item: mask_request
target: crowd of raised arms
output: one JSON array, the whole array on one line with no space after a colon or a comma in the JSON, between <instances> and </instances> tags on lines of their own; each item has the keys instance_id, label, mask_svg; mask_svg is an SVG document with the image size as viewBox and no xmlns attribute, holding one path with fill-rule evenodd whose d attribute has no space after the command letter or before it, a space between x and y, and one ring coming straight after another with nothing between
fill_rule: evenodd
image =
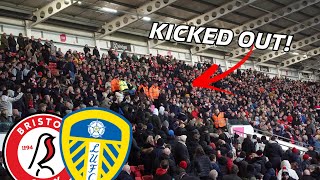
<instances>
[{"instance_id":1,"label":"crowd of raised arms","mask_svg":"<svg viewBox=\"0 0 320 180\"><path fill-rule=\"evenodd\" d=\"M231 95L211 90L192 87L192 80L202 74L211 65L198 63L189 65L170 56L154 55L139 56L110 49L107 54L100 54L97 47L91 48L86 45L82 52L57 48L53 41L25 37L21 34L17 37L4 34L1 36L0 57L0 131L7 132L13 123L30 114L37 112L51 112L63 116L75 110L87 107L101 107L110 109L122 115L133 124L133 140L129 159L117 179L122 180L146 179L151 177L156 180L188 179L215 180L261 179L266 180L279 179L283 180L300 179L309 180L320 179L320 131L319 126L320 118L316 110L320 103L320 83L295 81L285 78L271 78L264 74L251 69L239 70L220 81L215 83L216 87L228 90L235 94ZM260 138L248 135L243 141L237 134L231 135L226 132L228 121L235 119L244 123L249 123L263 134L271 133L274 135L268 141L264 135ZM295 148L283 151L275 135L280 136L286 141L309 148L306 154ZM8 176L2 164L0 179L4 179ZM222 73L221 69L216 73Z\"/></svg>"}]
</instances>

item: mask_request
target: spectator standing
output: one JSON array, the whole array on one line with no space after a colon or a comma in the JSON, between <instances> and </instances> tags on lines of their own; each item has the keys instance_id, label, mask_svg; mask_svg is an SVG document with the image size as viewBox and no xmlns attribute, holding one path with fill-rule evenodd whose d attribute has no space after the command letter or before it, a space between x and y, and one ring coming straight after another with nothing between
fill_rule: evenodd
<instances>
[{"instance_id":1,"label":"spectator standing","mask_svg":"<svg viewBox=\"0 0 320 180\"><path fill-rule=\"evenodd\" d=\"M154 102L155 107L159 108L160 104L159 106L158 100L160 93L159 86L158 88L158 83L155 82L149 89L149 95L150 99Z\"/></svg>"},{"instance_id":2,"label":"spectator standing","mask_svg":"<svg viewBox=\"0 0 320 180\"><path fill-rule=\"evenodd\" d=\"M287 172L289 177L294 179L297 180L299 179L298 174L297 176L296 170L295 172L292 168L291 170L291 165L288 160L283 160L281 163L281 168L277 175L278 179L282 179L283 175L283 174L287 174Z\"/></svg>"},{"instance_id":3,"label":"spectator standing","mask_svg":"<svg viewBox=\"0 0 320 180\"><path fill-rule=\"evenodd\" d=\"M114 92L121 90L120 89L120 84L119 75L117 74L116 73L115 77L111 82L111 91Z\"/></svg>"},{"instance_id":4,"label":"spectator standing","mask_svg":"<svg viewBox=\"0 0 320 180\"><path fill-rule=\"evenodd\" d=\"M307 168L305 171L304 169L303 175L301 179L302 180L316 180L316 179L312 177L310 172Z\"/></svg>"},{"instance_id":5,"label":"spectator standing","mask_svg":"<svg viewBox=\"0 0 320 180\"><path fill-rule=\"evenodd\" d=\"M17 42L19 46L19 50L24 50L26 46L24 38L22 34L23 33L19 33L19 35L17 39Z\"/></svg>"},{"instance_id":6,"label":"spectator standing","mask_svg":"<svg viewBox=\"0 0 320 180\"><path fill-rule=\"evenodd\" d=\"M7 112L7 116L9 121L13 122L13 118L12 103L20 99L23 95L22 91L21 93L20 93L15 97L13 97L14 93L12 90L4 90L0 100L0 109L1 111L6 110Z\"/></svg>"},{"instance_id":7,"label":"spectator standing","mask_svg":"<svg viewBox=\"0 0 320 180\"><path fill-rule=\"evenodd\" d=\"M85 56L88 56L88 53L90 53L90 49L87 44L86 44L83 50L84 50Z\"/></svg>"},{"instance_id":8,"label":"spectator standing","mask_svg":"<svg viewBox=\"0 0 320 180\"><path fill-rule=\"evenodd\" d=\"M214 122L214 126L218 129L219 128L223 128L221 129L226 130L227 126L226 128L227 123L226 125L226 119L224 113L225 112L220 112L220 110L219 109L215 109L215 111L212 117L212 118Z\"/></svg>"},{"instance_id":9,"label":"spectator standing","mask_svg":"<svg viewBox=\"0 0 320 180\"><path fill-rule=\"evenodd\" d=\"M126 164L123 168L119 175L118 174L117 180L134 180L130 174L131 174L130 166Z\"/></svg>"},{"instance_id":10,"label":"spectator standing","mask_svg":"<svg viewBox=\"0 0 320 180\"><path fill-rule=\"evenodd\" d=\"M15 38L12 33L11 33L9 37L8 38L8 43L10 51L11 52L15 53L16 51L17 42L16 42Z\"/></svg>"},{"instance_id":11,"label":"spectator standing","mask_svg":"<svg viewBox=\"0 0 320 180\"><path fill-rule=\"evenodd\" d=\"M239 171L239 169L237 165L233 165L229 174L224 176L223 176L222 180L243 180L237 175Z\"/></svg>"},{"instance_id":12,"label":"spectator standing","mask_svg":"<svg viewBox=\"0 0 320 180\"><path fill-rule=\"evenodd\" d=\"M210 172L213 168L212 169L211 163L209 158L205 153L202 147L200 146L196 148L195 152L194 163L193 162L194 166L193 167L196 175L198 176L196 177L200 177L201 180L206 180L208 177Z\"/></svg>"},{"instance_id":13,"label":"spectator standing","mask_svg":"<svg viewBox=\"0 0 320 180\"><path fill-rule=\"evenodd\" d=\"M6 33L3 33L1 37L1 47L4 51L8 51L9 47L8 40L6 36Z\"/></svg>"},{"instance_id":14,"label":"spectator standing","mask_svg":"<svg viewBox=\"0 0 320 180\"><path fill-rule=\"evenodd\" d=\"M98 58L100 58L100 54L98 49L96 45L93 50L93 55L97 57Z\"/></svg>"},{"instance_id":15,"label":"spectator standing","mask_svg":"<svg viewBox=\"0 0 320 180\"><path fill-rule=\"evenodd\" d=\"M279 170L280 168L281 160L282 154L283 156L283 151L281 147L276 140L276 137L274 136L272 136L270 140L266 146L263 153L269 160L272 164L272 166L275 170Z\"/></svg>"},{"instance_id":16,"label":"spectator standing","mask_svg":"<svg viewBox=\"0 0 320 180\"><path fill-rule=\"evenodd\" d=\"M242 144L242 151L244 151L247 155L251 155L250 154L255 152L256 149L254 144L251 139L252 136L251 135L247 135L247 136L244 140Z\"/></svg>"},{"instance_id":17,"label":"spectator standing","mask_svg":"<svg viewBox=\"0 0 320 180\"><path fill-rule=\"evenodd\" d=\"M160 164L160 166L161 167L157 168L154 180L172 180L172 178L168 173L169 166L169 162L166 160L162 160Z\"/></svg>"}]
</instances>

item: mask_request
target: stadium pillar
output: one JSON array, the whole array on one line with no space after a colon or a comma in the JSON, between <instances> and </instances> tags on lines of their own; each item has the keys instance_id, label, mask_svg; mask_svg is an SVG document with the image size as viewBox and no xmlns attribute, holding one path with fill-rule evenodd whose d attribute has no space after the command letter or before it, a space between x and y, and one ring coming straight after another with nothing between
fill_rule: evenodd
<instances>
[{"instance_id":1,"label":"stadium pillar","mask_svg":"<svg viewBox=\"0 0 320 180\"><path fill-rule=\"evenodd\" d=\"M280 79L280 70L278 66L276 67L277 69L277 75Z\"/></svg>"},{"instance_id":2,"label":"stadium pillar","mask_svg":"<svg viewBox=\"0 0 320 180\"><path fill-rule=\"evenodd\" d=\"M301 74L299 70L298 73L298 80L301 80Z\"/></svg>"},{"instance_id":3,"label":"stadium pillar","mask_svg":"<svg viewBox=\"0 0 320 180\"><path fill-rule=\"evenodd\" d=\"M228 64L228 60L226 58L225 61L225 66L227 71L229 68Z\"/></svg>"},{"instance_id":4,"label":"stadium pillar","mask_svg":"<svg viewBox=\"0 0 320 180\"><path fill-rule=\"evenodd\" d=\"M151 51L150 48L151 48L150 43L151 42L147 41L147 52L149 56Z\"/></svg>"},{"instance_id":5,"label":"stadium pillar","mask_svg":"<svg viewBox=\"0 0 320 180\"><path fill-rule=\"evenodd\" d=\"M253 65L253 70L257 70L258 69L256 64L255 61L252 61Z\"/></svg>"},{"instance_id":6,"label":"stadium pillar","mask_svg":"<svg viewBox=\"0 0 320 180\"><path fill-rule=\"evenodd\" d=\"M25 36L27 37L31 37L32 36L31 33L32 35L31 28L29 25L30 22L27 20L25 20Z\"/></svg>"}]
</instances>

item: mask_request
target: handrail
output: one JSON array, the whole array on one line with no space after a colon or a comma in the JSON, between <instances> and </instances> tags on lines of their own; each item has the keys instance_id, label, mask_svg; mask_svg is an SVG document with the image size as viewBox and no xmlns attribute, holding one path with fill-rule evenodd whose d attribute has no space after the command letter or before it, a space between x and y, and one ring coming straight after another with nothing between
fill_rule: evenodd
<instances>
[{"instance_id":1,"label":"handrail","mask_svg":"<svg viewBox=\"0 0 320 180\"><path fill-rule=\"evenodd\" d=\"M260 130L260 129L253 128L254 132L259 132L261 134L268 134L270 136L275 136L279 139L288 140L290 143L291 141L291 139L281 136L273 134L269 132ZM241 121L237 119L228 119L228 124L230 127L230 123L232 125L252 125L249 122L245 121ZM302 142L301 142L294 140L294 143L297 144L301 144L306 147L310 146L309 145L308 143ZM229 127L227 128L229 129ZM247 124L244 124L245 123Z\"/></svg>"},{"instance_id":2,"label":"handrail","mask_svg":"<svg viewBox=\"0 0 320 180\"><path fill-rule=\"evenodd\" d=\"M266 131L263 131L259 129L253 128L254 130L254 132L261 132L265 134L269 134L270 136L274 136L278 138L279 139L281 139L288 140L290 143L292 140L283 136L276 135ZM297 143L301 144L301 142L304 146L308 147L310 145L308 143L296 141L297 140L293 140L295 144Z\"/></svg>"},{"instance_id":3,"label":"handrail","mask_svg":"<svg viewBox=\"0 0 320 180\"><path fill-rule=\"evenodd\" d=\"M249 135L253 136L252 135L247 133L236 130L232 130L235 132L238 132L244 134ZM284 144L281 144L281 146L284 146L288 148L289 150L291 147ZM294 145L299 146L299 145L294 144Z\"/></svg>"}]
</instances>

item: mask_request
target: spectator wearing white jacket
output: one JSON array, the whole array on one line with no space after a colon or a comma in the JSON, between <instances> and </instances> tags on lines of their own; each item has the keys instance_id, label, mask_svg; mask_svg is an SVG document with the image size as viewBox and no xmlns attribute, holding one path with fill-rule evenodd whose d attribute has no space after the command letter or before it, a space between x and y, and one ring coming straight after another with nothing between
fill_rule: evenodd
<instances>
[{"instance_id":1,"label":"spectator wearing white jacket","mask_svg":"<svg viewBox=\"0 0 320 180\"><path fill-rule=\"evenodd\" d=\"M291 165L288 160L283 160L281 163L281 170L279 171L277 176L278 180L281 180L282 178L282 172L284 171L288 172L290 177L296 180L300 179L299 178L296 172L296 170L295 172L292 168L291 170Z\"/></svg>"},{"instance_id":2,"label":"spectator wearing white jacket","mask_svg":"<svg viewBox=\"0 0 320 180\"><path fill-rule=\"evenodd\" d=\"M12 103L19 100L23 95L23 93L19 93L16 97L12 97L14 96L14 92L11 90L4 90L0 100L0 109L1 111L6 110L7 112L7 116L9 121L12 121L13 112L12 107Z\"/></svg>"}]
</instances>

